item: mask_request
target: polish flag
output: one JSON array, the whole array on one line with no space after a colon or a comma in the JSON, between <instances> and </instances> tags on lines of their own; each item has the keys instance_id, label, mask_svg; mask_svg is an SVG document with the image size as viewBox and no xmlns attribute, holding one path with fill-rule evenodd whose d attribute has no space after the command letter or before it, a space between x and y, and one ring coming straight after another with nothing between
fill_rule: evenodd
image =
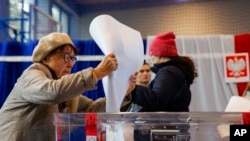
<instances>
[{"instance_id":1,"label":"polish flag","mask_svg":"<svg viewBox=\"0 0 250 141\"><path fill-rule=\"evenodd\" d=\"M234 43L235 49L235 53L239 53L246 52L249 54L250 52L250 34L246 33L246 34L235 35L234 40L235 40L234 42L235 44ZM247 85L247 84L248 83L244 82L239 83L241 82L237 83L237 85L238 93L241 97L243 93ZM249 55L247 56L249 57ZM247 59L249 60L249 58Z\"/></svg>"}]
</instances>

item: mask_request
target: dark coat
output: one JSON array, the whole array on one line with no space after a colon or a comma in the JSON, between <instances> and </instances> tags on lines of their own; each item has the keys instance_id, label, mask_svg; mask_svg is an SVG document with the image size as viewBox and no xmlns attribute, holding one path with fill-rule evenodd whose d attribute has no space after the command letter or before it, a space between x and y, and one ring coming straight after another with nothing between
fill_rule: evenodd
<instances>
[{"instance_id":1,"label":"dark coat","mask_svg":"<svg viewBox=\"0 0 250 141\"><path fill-rule=\"evenodd\" d=\"M191 74L188 74L188 72L184 70L186 66L183 66L183 64L177 62L169 61L168 62L155 65L150 69L156 74L154 79L153 79L148 87L148 88L140 86L136 86L136 87L132 92L132 98L134 103L139 105L143 107L142 111L147 112L161 111L174 112L188 112L191 99L191 94L189 81L187 80Z\"/></svg>"}]
</instances>

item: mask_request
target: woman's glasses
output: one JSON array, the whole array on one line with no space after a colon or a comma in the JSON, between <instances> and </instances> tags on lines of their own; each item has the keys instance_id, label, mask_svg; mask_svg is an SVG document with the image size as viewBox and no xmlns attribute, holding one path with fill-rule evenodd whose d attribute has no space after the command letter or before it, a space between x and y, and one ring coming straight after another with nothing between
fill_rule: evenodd
<instances>
[{"instance_id":1,"label":"woman's glasses","mask_svg":"<svg viewBox=\"0 0 250 141\"><path fill-rule=\"evenodd\" d=\"M77 60L78 59L74 56L70 56L70 54L68 53L64 53L64 60L67 64L69 61L72 61L73 66L76 62Z\"/></svg>"}]
</instances>

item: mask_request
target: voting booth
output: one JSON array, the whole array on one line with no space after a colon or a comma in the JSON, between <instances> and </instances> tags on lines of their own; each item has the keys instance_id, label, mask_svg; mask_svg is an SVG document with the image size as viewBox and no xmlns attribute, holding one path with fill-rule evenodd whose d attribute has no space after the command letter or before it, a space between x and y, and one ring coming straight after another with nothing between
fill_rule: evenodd
<instances>
[{"instance_id":1,"label":"voting booth","mask_svg":"<svg viewBox=\"0 0 250 141\"><path fill-rule=\"evenodd\" d=\"M60 114L58 113L54 115L54 121L56 133L56 140L59 141L130 141L229 141L230 133L230 125L244 125L244 114L250 115L248 113L234 112L195 112L173 113L163 112L145 113L141 113L88 113Z\"/></svg>"}]
</instances>

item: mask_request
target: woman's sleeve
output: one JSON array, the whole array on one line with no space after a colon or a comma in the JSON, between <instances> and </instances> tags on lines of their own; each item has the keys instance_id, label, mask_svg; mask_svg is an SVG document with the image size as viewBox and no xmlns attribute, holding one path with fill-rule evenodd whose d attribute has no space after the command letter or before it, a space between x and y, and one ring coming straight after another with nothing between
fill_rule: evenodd
<instances>
[{"instance_id":1,"label":"woman's sleeve","mask_svg":"<svg viewBox=\"0 0 250 141\"><path fill-rule=\"evenodd\" d=\"M94 101L91 99L85 96L82 95L79 97L78 112L105 112L106 110L106 98L98 98L98 99Z\"/></svg>"},{"instance_id":2,"label":"woman's sleeve","mask_svg":"<svg viewBox=\"0 0 250 141\"><path fill-rule=\"evenodd\" d=\"M16 86L16 91L20 91L19 94L21 94L23 98L32 103L41 104L54 104L58 103L72 99L77 96L88 90L92 90L96 88L95 83L93 80L92 72L93 68L89 68L84 70L83 70L76 73L63 76L61 79L55 80L48 78L44 72L37 70L32 70L23 75L18 81Z\"/></svg>"}]
</instances>

